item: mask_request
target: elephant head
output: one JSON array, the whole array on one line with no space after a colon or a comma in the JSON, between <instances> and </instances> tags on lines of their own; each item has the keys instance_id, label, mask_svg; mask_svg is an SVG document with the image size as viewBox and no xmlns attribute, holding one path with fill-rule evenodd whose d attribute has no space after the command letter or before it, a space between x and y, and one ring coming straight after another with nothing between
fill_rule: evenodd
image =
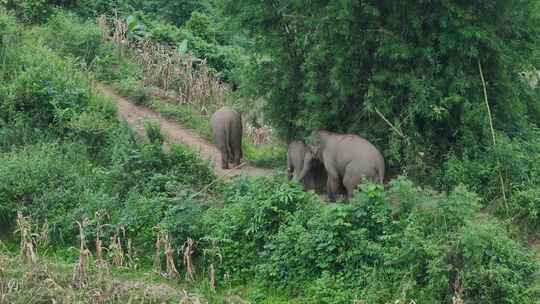
<instances>
[{"instance_id":1,"label":"elephant head","mask_svg":"<svg viewBox=\"0 0 540 304\"><path fill-rule=\"evenodd\" d=\"M322 163L322 160L320 156L320 147L315 145L309 144L308 143L305 150L303 168L298 178L299 181L302 181L308 173L312 168L313 166L313 162L318 161Z\"/></svg>"}]
</instances>

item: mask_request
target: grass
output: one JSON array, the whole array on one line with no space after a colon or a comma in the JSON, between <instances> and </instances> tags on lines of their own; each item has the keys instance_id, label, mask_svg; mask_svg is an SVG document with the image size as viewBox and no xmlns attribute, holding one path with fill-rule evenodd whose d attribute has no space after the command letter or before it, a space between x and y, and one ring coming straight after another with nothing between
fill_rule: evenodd
<instances>
[{"instance_id":1,"label":"grass","mask_svg":"<svg viewBox=\"0 0 540 304\"><path fill-rule=\"evenodd\" d=\"M151 109L159 113L165 117L178 122L184 127L194 131L208 141L213 141L212 134L209 124L209 120L194 108L188 105L176 105L154 98L153 97L146 105Z\"/></svg>"}]
</instances>

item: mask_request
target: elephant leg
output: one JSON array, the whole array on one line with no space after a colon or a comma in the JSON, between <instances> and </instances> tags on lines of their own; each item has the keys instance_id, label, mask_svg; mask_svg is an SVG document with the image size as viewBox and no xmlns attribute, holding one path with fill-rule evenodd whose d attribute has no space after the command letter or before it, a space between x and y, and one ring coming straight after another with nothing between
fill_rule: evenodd
<instances>
[{"instance_id":1,"label":"elephant leg","mask_svg":"<svg viewBox=\"0 0 540 304\"><path fill-rule=\"evenodd\" d=\"M323 157L324 161L323 163L327 173L327 191L330 201L334 202L336 198L336 194L339 194L339 186L341 182L340 178L338 177L340 176L336 168L335 164L329 161L330 157Z\"/></svg>"},{"instance_id":2,"label":"elephant leg","mask_svg":"<svg viewBox=\"0 0 540 304\"><path fill-rule=\"evenodd\" d=\"M238 149L234 149L234 156L233 163L236 165L234 166L239 166L241 162L241 157L242 153L241 152L241 148L236 148Z\"/></svg>"},{"instance_id":3,"label":"elephant leg","mask_svg":"<svg viewBox=\"0 0 540 304\"><path fill-rule=\"evenodd\" d=\"M221 154L221 165L222 169L229 169L228 162L229 164L229 158L230 156L226 148L222 148L221 150L220 148Z\"/></svg>"},{"instance_id":4,"label":"elephant leg","mask_svg":"<svg viewBox=\"0 0 540 304\"><path fill-rule=\"evenodd\" d=\"M231 161L235 166L239 166L241 162L242 155L241 140L240 142L238 138L231 138L230 141ZM241 135L242 134L238 135L241 136Z\"/></svg>"},{"instance_id":5,"label":"elephant leg","mask_svg":"<svg viewBox=\"0 0 540 304\"><path fill-rule=\"evenodd\" d=\"M336 200L336 194L338 193L339 187L339 178L335 176L331 176L329 175L327 179L327 192L329 199L331 202L335 202Z\"/></svg>"},{"instance_id":6,"label":"elephant leg","mask_svg":"<svg viewBox=\"0 0 540 304\"><path fill-rule=\"evenodd\" d=\"M358 170L354 170L354 168L349 165L346 169L343 180L343 186L345 187L347 194L346 192L347 200L348 200L352 197L357 187L360 183L365 177L365 176L362 172Z\"/></svg>"}]
</instances>

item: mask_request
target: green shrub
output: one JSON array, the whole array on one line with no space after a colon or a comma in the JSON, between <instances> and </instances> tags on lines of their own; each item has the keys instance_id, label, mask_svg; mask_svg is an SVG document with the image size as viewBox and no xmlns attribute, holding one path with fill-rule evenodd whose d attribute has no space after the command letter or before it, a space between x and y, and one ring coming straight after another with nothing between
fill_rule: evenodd
<instances>
[{"instance_id":1,"label":"green shrub","mask_svg":"<svg viewBox=\"0 0 540 304\"><path fill-rule=\"evenodd\" d=\"M540 285L531 286L531 282L538 282L538 264L533 252L526 250L514 241L510 239L500 223L492 220L482 220L465 225L457 238L452 258L455 267L459 270L457 274L459 278L460 287L463 288L463 298L473 303L535 303L540 297Z\"/></svg>"},{"instance_id":2,"label":"green shrub","mask_svg":"<svg viewBox=\"0 0 540 304\"><path fill-rule=\"evenodd\" d=\"M6 13L4 9L0 5L0 68L0 80L6 79L12 76L15 69L19 68L18 64L15 60L16 55L15 53L20 36L20 31L17 30L17 25L15 19L10 15Z\"/></svg>"},{"instance_id":3,"label":"green shrub","mask_svg":"<svg viewBox=\"0 0 540 304\"><path fill-rule=\"evenodd\" d=\"M387 191L376 185L365 185L348 205L321 205L308 194L276 182L263 184L257 181L239 180L224 192L227 200L222 210L208 212L206 220L212 237L220 242L226 272L243 274L245 278L259 278L274 288L278 287L322 303L347 303L360 299L370 303L393 302L399 299L427 303L447 303L462 290L464 302L509 303L513 302L532 303L537 296L533 291L538 285L538 264L531 252L510 239L498 222L480 220L478 198L461 187L447 195L417 188L408 180L400 179L393 182ZM490 287L483 288L481 282L488 282Z\"/></svg>"},{"instance_id":4,"label":"green shrub","mask_svg":"<svg viewBox=\"0 0 540 304\"><path fill-rule=\"evenodd\" d=\"M158 122L150 121L146 121L144 126L148 139L151 144L161 146L164 142L165 139L161 132L161 128Z\"/></svg>"},{"instance_id":5,"label":"green shrub","mask_svg":"<svg viewBox=\"0 0 540 304\"><path fill-rule=\"evenodd\" d=\"M484 199L485 205L504 217L511 216L515 221L522 222L524 230L536 230L540 224L538 216L540 209L540 202L536 194L540 191L539 185L540 181L540 131L536 128L532 127L522 132L521 136L510 137L499 135L497 139L497 147L487 147L483 153L473 149L467 149L465 154L461 157L453 155L448 159L438 179L441 186L450 189L460 183L466 184L470 189L480 194ZM507 202L503 200L501 184L499 174L502 174Z\"/></svg>"},{"instance_id":6,"label":"green shrub","mask_svg":"<svg viewBox=\"0 0 540 304\"><path fill-rule=\"evenodd\" d=\"M5 4L7 8L13 10L18 18L25 22L32 23L44 22L53 12L57 1L45 0L7 0Z\"/></svg>"},{"instance_id":7,"label":"green shrub","mask_svg":"<svg viewBox=\"0 0 540 304\"><path fill-rule=\"evenodd\" d=\"M279 179L267 180L263 178L252 180L244 178L234 179L231 185L226 186L223 192L225 202L223 208L214 208L205 215L205 224L207 228L208 237L213 240L218 241L223 255L223 262L226 269L230 274L239 275L253 275L257 266L262 260L261 254L264 245L287 219L294 211L304 209L306 205L312 204L311 195L304 192L296 185L283 184Z\"/></svg>"},{"instance_id":8,"label":"green shrub","mask_svg":"<svg viewBox=\"0 0 540 304\"><path fill-rule=\"evenodd\" d=\"M118 50L115 44L111 42L101 45L99 54L95 59L91 67L92 70L96 75L98 79L105 82L120 81L120 82L129 81L140 78L140 67L136 65L127 58L119 55Z\"/></svg>"},{"instance_id":9,"label":"green shrub","mask_svg":"<svg viewBox=\"0 0 540 304\"><path fill-rule=\"evenodd\" d=\"M3 110L0 115L7 122L16 117L22 117L34 127L53 130L62 135L67 131L69 122L87 108L90 95L89 89L80 86L85 82L80 72L77 71L73 62L61 60L58 56L43 48L26 45L21 50L20 60L24 67L24 73L16 72L16 78L4 88L7 92L2 104Z\"/></svg>"},{"instance_id":10,"label":"green shrub","mask_svg":"<svg viewBox=\"0 0 540 304\"><path fill-rule=\"evenodd\" d=\"M102 31L93 20L88 20L84 21L78 17L72 14L61 11L51 17L45 26L38 30L38 35L42 38L46 45L52 48L62 54L73 56L81 60L87 64L89 64L100 54L102 42Z\"/></svg>"},{"instance_id":11,"label":"green shrub","mask_svg":"<svg viewBox=\"0 0 540 304\"><path fill-rule=\"evenodd\" d=\"M118 85L118 90L121 95L129 97L135 104L140 105L146 105L150 101L152 89L148 87L144 86L142 82L131 77L126 77L128 78L121 79Z\"/></svg>"},{"instance_id":12,"label":"green shrub","mask_svg":"<svg viewBox=\"0 0 540 304\"><path fill-rule=\"evenodd\" d=\"M57 144L39 144L21 149L17 149L1 155L1 161L3 168L0 172L0 197L3 220L13 218L17 210L33 210L32 215L36 216L36 220L43 220L48 217L54 217L56 213L60 214L78 201L80 193L84 192L83 181L89 165L82 155L86 153L78 146L61 146Z\"/></svg>"},{"instance_id":13,"label":"green shrub","mask_svg":"<svg viewBox=\"0 0 540 304\"><path fill-rule=\"evenodd\" d=\"M287 152L284 145L280 145L273 143L265 145L260 145L255 147L244 141L242 145L245 159L251 164L258 167L276 168L280 167L284 167L286 164L286 154Z\"/></svg>"},{"instance_id":14,"label":"green shrub","mask_svg":"<svg viewBox=\"0 0 540 304\"><path fill-rule=\"evenodd\" d=\"M175 45L182 41L180 40L181 34L179 28L171 24L155 21L150 24L149 28L151 39L157 42L164 43L171 45Z\"/></svg>"}]
</instances>

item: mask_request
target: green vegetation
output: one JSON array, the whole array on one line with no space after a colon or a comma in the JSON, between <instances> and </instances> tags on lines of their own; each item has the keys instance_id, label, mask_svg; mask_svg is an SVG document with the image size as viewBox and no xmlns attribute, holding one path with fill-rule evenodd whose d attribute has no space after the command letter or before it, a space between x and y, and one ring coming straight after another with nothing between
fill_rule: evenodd
<instances>
[{"instance_id":1,"label":"green vegetation","mask_svg":"<svg viewBox=\"0 0 540 304\"><path fill-rule=\"evenodd\" d=\"M421 1L384 2L378 1L295 2L225 1L225 13L248 32L256 44L245 87L247 94L267 97L265 111L274 128L284 138L301 138L314 129L323 128L338 132L359 134L382 148L388 167L397 167L416 181L446 190L462 183L481 194L483 203L507 217L518 217L537 227L539 205L532 192L538 192L537 156L540 148L537 144L540 110L540 88L532 88L519 74L539 68L538 49L540 38L540 9L537 1L518 1L478 1L467 3L456 1L437 3ZM485 80L486 95L482 76Z\"/></svg>"},{"instance_id":2,"label":"green vegetation","mask_svg":"<svg viewBox=\"0 0 540 304\"><path fill-rule=\"evenodd\" d=\"M540 299L540 259L524 240L538 231L540 132L537 127L538 89L529 88L516 76L518 71L532 69L538 44L535 13L540 11L528 1L466 4L451 1L444 4L413 2L406 5L342 1L338 3L295 3L164 1L24 1L1 1L12 13L0 9L0 228L7 245L0 247L0 302L35 303L74 299L91 304L98 292L104 303L182 301L184 287L211 303L345 303L534 303ZM112 83L122 94L208 136L207 113L227 102L257 114L247 118L255 127L264 116L283 139L298 137L317 127L359 133L382 147L390 166L399 166L409 177L399 177L384 187L366 183L348 204L326 204L281 175L257 178L239 177L224 182L187 147L175 146L165 150L158 125L148 121L144 139L117 120L115 106L91 88L95 80ZM246 140L245 155L252 163L274 167L284 163L284 149L273 141L256 148ZM482 63L495 130L494 146L477 61ZM87 269L90 285L78 286L81 269ZM27 248L36 248L41 266L36 266ZM234 31L244 24L250 27L250 38ZM27 227L16 221L19 211L29 218ZM98 266L101 258L108 263L110 274ZM126 34L118 40L119 27L126 25ZM141 293L142 286L164 293ZM151 269L162 272L166 279L150 274ZM207 66L187 53L209 61ZM133 281L140 290L127 290ZM242 90L232 91L224 85L237 86ZM168 46L160 49L156 40ZM164 64L150 64L160 58Z\"/></svg>"}]
</instances>

